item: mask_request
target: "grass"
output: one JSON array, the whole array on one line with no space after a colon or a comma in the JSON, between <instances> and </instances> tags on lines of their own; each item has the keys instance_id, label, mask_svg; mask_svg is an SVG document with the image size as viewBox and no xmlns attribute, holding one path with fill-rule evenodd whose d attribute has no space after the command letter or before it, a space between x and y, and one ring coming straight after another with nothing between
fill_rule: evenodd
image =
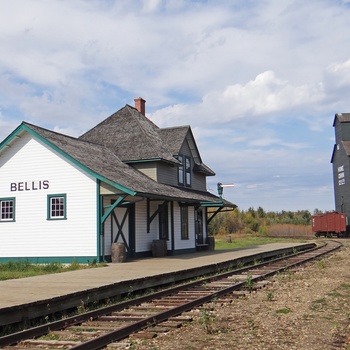
<instances>
[{"instance_id":1,"label":"grass","mask_svg":"<svg viewBox=\"0 0 350 350\"><path fill-rule=\"evenodd\" d=\"M263 236L249 235L239 235L234 234L230 236L232 237L232 242L227 242L226 237L218 236L215 237L215 250L222 250L239 249L266 244L275 243L279 243L283 242L284 243L288 242L292 243L299 242L303 241L299 239L281 238L275 238Z\"/></svg>"},{"instance_id":2,"label":"grass","mask_svg":"<svg viewBox=\"0 0 350 350\"><path fill-rule=\"evenodd\" d=\"M34 264L28 261L11 261L4 263L0 263L0 280L16 279L34 276L65 272L89 268L105 266L105 264L101 264L93 263L87 265L81 264L74 262L70 264L64 264L53 262L46 264Z\"/></svg>"},{"instance_id":3,"label":"grass","mask_svg":"<svg viewBox=\"0 0 350 350\"><path fill-rule=\"evenodd\" d=\"M276 314L287 314L291 312L291 309L289 308L284 308L276 310Z\"/></svg>"}]
</instances>

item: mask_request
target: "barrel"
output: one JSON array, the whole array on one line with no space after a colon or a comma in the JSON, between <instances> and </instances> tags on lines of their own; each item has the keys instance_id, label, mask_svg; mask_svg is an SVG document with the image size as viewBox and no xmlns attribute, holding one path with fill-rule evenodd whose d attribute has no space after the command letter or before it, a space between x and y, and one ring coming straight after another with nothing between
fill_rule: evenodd
<instances>
[{"instance_id":1,"label":"barrel","mask_svg":"<svg viewBox=\"0 0 350 350\"><path fill-rule=\"evenodd\" d=\"M208 250L212 251L215 250L215 240L214 236L208 236L207 238Z\"/></svg>"},{"instance_id":2,"label":"barrel","mask_svg":"<svg viewBox=\"0 0 350 350\"><path fill-rule=\"evenodd\" d=\"M113 243L111 249L111 257L112 263L121 263L126 261L126 248L124 243Z\"/></svg>"},{"instance_id":3,"label":"barrel","mask_svg":"<svg viewBox=\"0 0 350 350\"><path fill-rule=\"evenodd\" d=\"M152 252L152 256L155 257L163 257L167 255L167 241L165 240L153 240L151 246Z\"/></svg>"}]
</instances>

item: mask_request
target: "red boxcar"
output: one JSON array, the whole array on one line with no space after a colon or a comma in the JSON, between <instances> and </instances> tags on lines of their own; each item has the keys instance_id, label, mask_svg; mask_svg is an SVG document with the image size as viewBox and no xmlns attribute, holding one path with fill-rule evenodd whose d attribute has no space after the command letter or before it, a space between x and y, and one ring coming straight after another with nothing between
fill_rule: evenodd
<instances>
[{"instance_id":1,"label":"red boxcar","mask_svg":"<svg viewBox=\"0 0 350 350\"><path fill-rule=\"evenodd\" d=\"M347 218L344 213L331 212L329 213L321 214L312 216L312 231L315 232L315 236L318 237L320 236L331 237L334 235L338 237L346 235Z\"/></svg>"}]
</instances>

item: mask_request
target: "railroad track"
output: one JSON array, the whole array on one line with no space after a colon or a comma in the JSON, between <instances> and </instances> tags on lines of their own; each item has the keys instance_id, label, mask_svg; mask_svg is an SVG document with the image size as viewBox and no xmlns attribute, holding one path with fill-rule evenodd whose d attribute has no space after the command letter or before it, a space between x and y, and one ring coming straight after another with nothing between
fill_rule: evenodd
<instances>
[{"instance_id":1,"label":"railroad track","mask_svg":"<svg viewBox=\"0 0 350 350\"><path fill-rule=\"evenodd\" d=\"M153 337L159 332L165 332L174 327L179 327L182 323L190 321L196 313L191 311L209 302L219 302L227 296L232 299L239 296L241 290L246 290L269 277L279 272L290 269L330 253L342 246L338 241L329 240L323 242L316 248L299 253L227 272L188 283L114 305L12 334L0 338L0 347L4 349L76 349L92 350L106 348L125 348L129 343L124 341L131 335L147 338Z\"/></svg>"}]
</instances>

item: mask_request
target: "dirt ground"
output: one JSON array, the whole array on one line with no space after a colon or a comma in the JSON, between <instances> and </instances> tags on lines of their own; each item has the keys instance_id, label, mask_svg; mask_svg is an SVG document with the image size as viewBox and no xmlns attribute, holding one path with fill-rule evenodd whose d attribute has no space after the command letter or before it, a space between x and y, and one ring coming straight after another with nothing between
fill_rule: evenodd
<instances>
[{"instance_id":1,"label":"dirt ground","mask_svg":"<svg viewBox=\"0 0 350 350\"><path fill-rule=\"evenodd\" d=\"M350 240L342 240L343 248L332 255L294 272L289 271L271 278L266 286L223 305L216 303L206 306L192 322L180 328L164 334L160 334L155 338L150 340L140 339L131 348L142 350L157 350L232 349L268 349L274 350L278 349L317 350L345 349L350 350Z\"/></svg>"}]
</instances>

